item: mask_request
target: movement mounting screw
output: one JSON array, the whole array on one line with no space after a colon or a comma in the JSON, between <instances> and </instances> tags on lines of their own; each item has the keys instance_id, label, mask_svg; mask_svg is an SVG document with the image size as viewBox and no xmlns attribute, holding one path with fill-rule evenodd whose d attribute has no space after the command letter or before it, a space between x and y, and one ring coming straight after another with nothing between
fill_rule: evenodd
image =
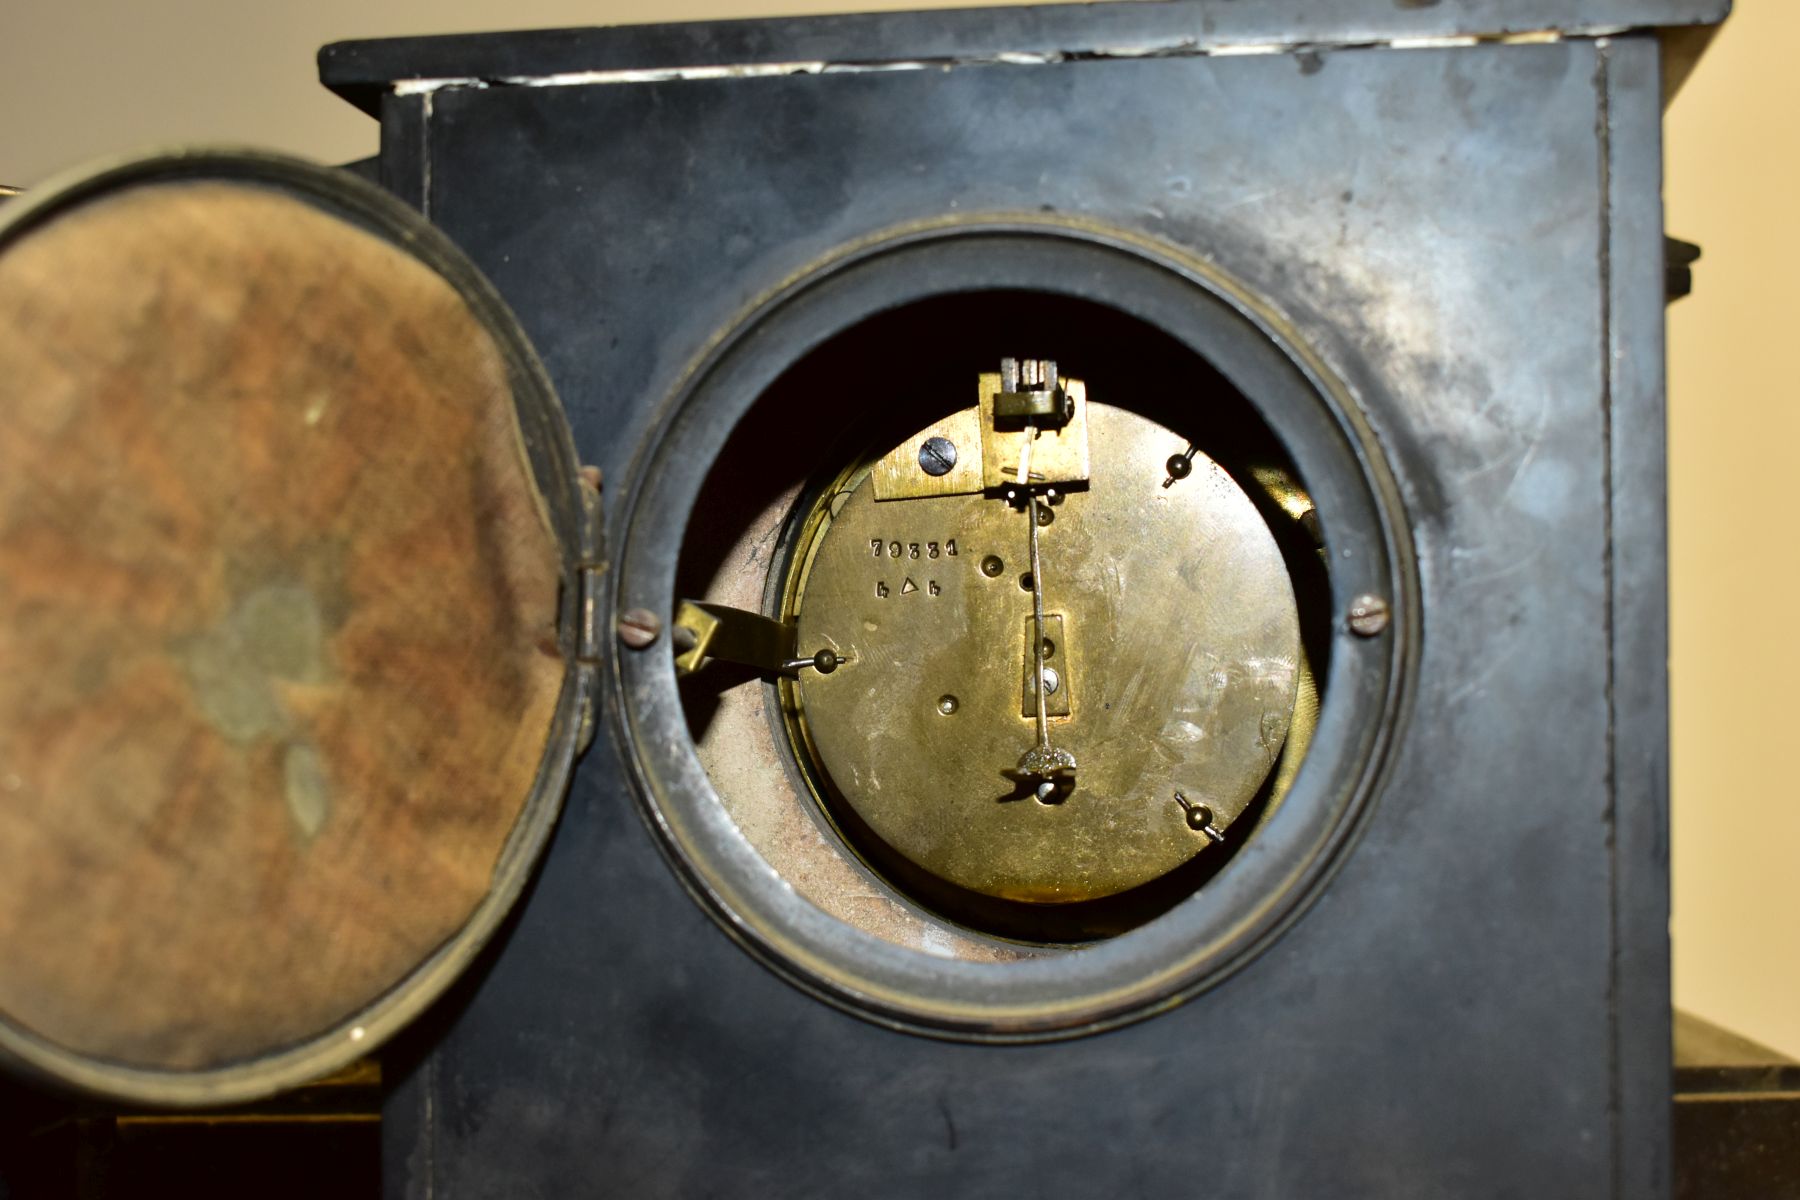
<instances>
[{"instance_id":1,"label":"movement mounting screw","mask_svg":"<svg viewBox=\"0 0 1800 1200\"><path fill-rule=\"evenodd\" d=\"M949 439L939 436L934 436L927 439L921 446L918 453L918 461L921 468L928 476L937 477L943 476L953 469L958 459L957 448Z\"/></svg>"},{"instance_id":2,"label":"movement mounting screw","mask_svg":"<svg viewBox=\"0 0 1800 1200\"><path fill-rule=\"evenodd\" d=\"M1372 594L1363 594L1353 600L1348 610L1347 619L1349 629L1358 636L1371 637L1379 635L1387 628L1390 618L1390 609L1387 601L1382 597Z\"/></svg>"},{"instance_id":3,"label":"movement mounting screw","mask_svg":"<svg viewBox=\"0 0 1800 1200\"><path fill-rule=\"evenodd\" d=\"M644 608L634 608L623 613L618 620L617 633L620 642L626 647L637 650L648 648L657 640L662 628L661 619L654 613Z\"/></svg>"}]
</instances>

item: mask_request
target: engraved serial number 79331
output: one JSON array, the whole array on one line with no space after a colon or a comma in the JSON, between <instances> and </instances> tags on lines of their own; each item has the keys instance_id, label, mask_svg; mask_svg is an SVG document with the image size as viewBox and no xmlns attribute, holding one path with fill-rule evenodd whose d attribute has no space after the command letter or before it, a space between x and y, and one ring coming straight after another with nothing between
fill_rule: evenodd
<instances>
[{"instance_id":1,"label":"engraved serial number 79331","mask_svg":"<svg viewBox=\"0 0 1800 1200\"><path fill-rule=\"evenodd\" d=\"M940 557L953 557L958 555L956 539L952 538L941 544L937 541L921 542L905 542L874 538L871 540L872 558L936 559Z\"/></svg>"}]
</instances>

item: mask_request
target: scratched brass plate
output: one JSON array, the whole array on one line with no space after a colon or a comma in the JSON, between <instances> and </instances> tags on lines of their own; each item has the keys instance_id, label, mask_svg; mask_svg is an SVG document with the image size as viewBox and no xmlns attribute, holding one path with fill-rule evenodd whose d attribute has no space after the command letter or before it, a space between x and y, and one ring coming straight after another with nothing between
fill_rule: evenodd
<instances>
[{"instance_id":1,"label":"scratched brass plate","mask_svg":"<svg viewBox=\"0 0 1800 1200\"><path fill-rule=\"evenodd\" d=\"M1192 825L1175 792L1211 809L1214 829L1225 835L1268 777L1287 736L1295 705L1299 635L1294 593L1281 553L1253 503L1220 467L1196 454L1191 474L1165 488L1167 460L1187 449L1187 439L1126 409L1088 402L1090 485L1060 497L1039 533L1046 616L1060 640L1046 660L1065 683L1047 708L1052 742L1079 758L1075 787L1061 802L1043 803L1009 774L1037 737L1026 662L1031 612L1027 516L991 494L937 495L877 502L869 469L850 473L813 512L785 593L803 651L829 646L847 661L830 675L804 670L791 688L790 729L830 802L845 804L892 849L944 880L989 896L1035 903L1075 902L1113 895L1160 877L1215 843Z\"/></svg>"},{"instance_id":2,"label":"scratched brass plate","mask_svg":"<svg viewBox=\"0 0 1800 1200\"><path fill-rule=\"evenodd\" d=\"M1027 441L1031 443L1026 465L1032 483L1074 485L1087 481L1089 464L1085 382L1064 377L1063 382L1071 403L1071 418L1061 426L1030 431L997 429L993 418L995 401L1001 387L1000 373L982 373L978 378L977 405L952 414L918 431L872 464L873 494L880 501L982 492L1014 481ZM961 452L946 474L934 477L919 468L919 453L927 439L946 438Z\"/></svg>"}]
</instances>

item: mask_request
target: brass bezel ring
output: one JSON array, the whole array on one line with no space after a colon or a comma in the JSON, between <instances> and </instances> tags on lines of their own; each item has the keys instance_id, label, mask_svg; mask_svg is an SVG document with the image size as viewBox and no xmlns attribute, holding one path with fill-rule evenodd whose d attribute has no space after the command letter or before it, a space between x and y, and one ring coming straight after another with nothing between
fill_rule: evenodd
<instances>
[{"instance_id":1,"label":"brass bezel ring","mask_svg":"<svg viewBox=\"0 0 1800 1200\"><path fill-rule=\"evenodd\" d=\"M1112 227L1033 214L1001 214L918 223L869 237L802 271L752 304L711 341L650 419L613 513L617 567L610 580L609 616L633 607L668 607L680 547L702 480L738 421L782 372L818 345L867 317L936 295L1007 288L1062 294L1109 305L1161 329L1209 361L1251 402L1288 451L1318 503L1334 613L1346 614L1355 598L1369 593L1389 599L1392 618L1381 637L1363 637L1336 623L1318 730L1287 799L1258 835L1258 854L1238 856L1201 890L1141 927L1069 953L1002 963L951 960L894 945L824 914L783 883L732 822L694 752L667 653L611 654L608 673L614 728L639 787L644 815L685 886L730 936L784 978L828 1003L889 1028L961 1040L1004 1042L1066 1038L1142 1019L1228 977L1268 946L1318 895L1378 796L1387 755L1404 723L1420 635L1418 588L1408 526L1392 473L1352 391L1280 311L1213 265L1180 248Z\"/></svg>"}]
</instances>

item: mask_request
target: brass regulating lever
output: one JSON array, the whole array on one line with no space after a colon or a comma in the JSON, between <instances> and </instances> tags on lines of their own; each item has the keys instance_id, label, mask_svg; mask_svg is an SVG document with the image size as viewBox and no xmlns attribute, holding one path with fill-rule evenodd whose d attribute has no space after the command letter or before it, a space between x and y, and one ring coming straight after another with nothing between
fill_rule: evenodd
<instances>
[{"instance_id":1,"label":"brass regulating lever","mask_svg":"<svg viewBox=\"0 0 1800 1200\"><path fill-rule=\"evenodd\" d=\"M675 660L679 674L689 675L715 659L741 664L772 674L795 674L808 667L828 675L844 661L832 650L825 647L809 657L795 657L796 634L794 626L750 611L728 606L685 600L680 603L675 616L672 637L679 652Z\"/></svg>"}]
</instances>

